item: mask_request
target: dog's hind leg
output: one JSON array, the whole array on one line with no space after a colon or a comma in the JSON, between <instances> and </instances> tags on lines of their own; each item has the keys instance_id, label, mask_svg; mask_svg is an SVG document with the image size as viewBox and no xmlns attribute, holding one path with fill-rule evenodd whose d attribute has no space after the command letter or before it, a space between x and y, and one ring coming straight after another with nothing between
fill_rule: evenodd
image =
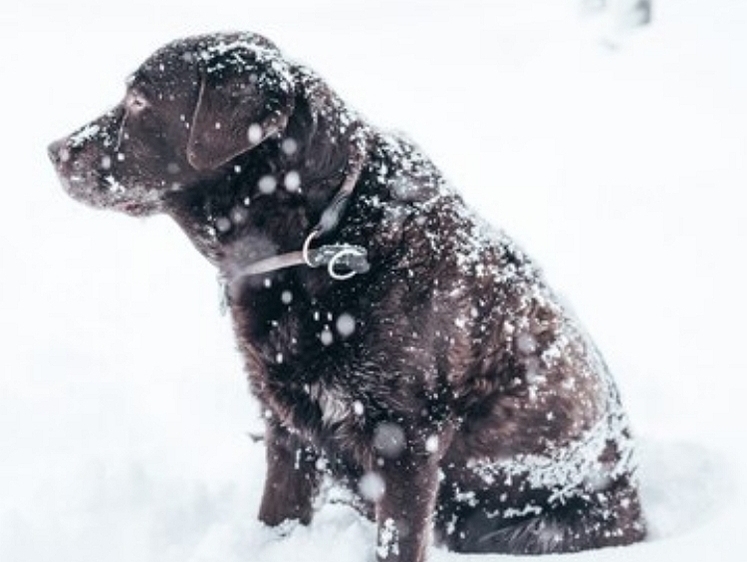
<instances>
[{"instance_id":1,"label":"dog's hind leg","mask_svg":"<svg viewBox=\"0 0 747 562\"><path fill-rule=\"evenodd\" d=\"M594 492L587 498L575 497L552 507L546 507L538 514L516 517L500 517L489 510L479 506L451 513L450 525L446 533L441 529L441 539L450 549L461 552L535 554L573 552L608 546L619 546L639 541L645 537L645 527L636 489L630 485L626 478L622 478L603 491Z\"/></svg>"}]
</instances>

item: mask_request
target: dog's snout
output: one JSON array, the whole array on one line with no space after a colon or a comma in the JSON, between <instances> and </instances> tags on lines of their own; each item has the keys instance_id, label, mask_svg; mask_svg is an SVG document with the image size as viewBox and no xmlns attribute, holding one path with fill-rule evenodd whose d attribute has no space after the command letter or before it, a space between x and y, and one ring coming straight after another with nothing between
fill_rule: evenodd
<instances>
[{"instance_id":1,"label":"dog's snout","mask_svg":"<svg viewBox=\"0 0 747 562\"><path fill-rule=\"evenodd\" d=\"M67 162L70 158L70 152L65 139L61 139L51 143L47 149L49 157L55 166Z\"/></svg>"}]
</instances>

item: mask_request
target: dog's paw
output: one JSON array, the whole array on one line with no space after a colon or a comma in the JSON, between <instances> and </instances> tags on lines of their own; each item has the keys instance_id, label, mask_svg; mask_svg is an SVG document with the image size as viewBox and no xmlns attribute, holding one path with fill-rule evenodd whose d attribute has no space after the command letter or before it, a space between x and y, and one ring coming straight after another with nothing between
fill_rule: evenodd
<instances>
[{"instance_id":1,"label":"dog's paw","mask_svg":"<svg viewBox=\"0 0 747 562\"><path fill-rule=\"evenodd\" d=\"M276 525L271 526L264 523L260 523L268 537L275 538L275 540L284 538L292 534L293 532L302 523L297 519L286 519Z\"/></svg>"}]
</instances>

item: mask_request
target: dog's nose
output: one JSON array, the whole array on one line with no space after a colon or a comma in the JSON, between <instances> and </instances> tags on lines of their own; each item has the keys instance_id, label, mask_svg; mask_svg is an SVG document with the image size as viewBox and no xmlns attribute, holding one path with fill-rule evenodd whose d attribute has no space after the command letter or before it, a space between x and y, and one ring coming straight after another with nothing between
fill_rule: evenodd
<instances>
[{"instance_id":1,"label":"dog's nose","mask_svg":"<svg viewBox=\"0 0 747 562\"><path fill-rule=\"evenodd\" d=\"M50 159L56 166L69 160L70 156L69 150L66 146L66 138L52 142L47 148Z\"/></svg>"}]
</instances>

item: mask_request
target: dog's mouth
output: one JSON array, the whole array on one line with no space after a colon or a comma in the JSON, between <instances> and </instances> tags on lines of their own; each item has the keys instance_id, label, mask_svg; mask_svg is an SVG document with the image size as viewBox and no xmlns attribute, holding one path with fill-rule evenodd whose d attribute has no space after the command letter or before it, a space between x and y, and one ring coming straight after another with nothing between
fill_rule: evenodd
<instances>
[{"instance_id":1,"label":"dog's mouth","mask_svg":"<svg viewBox=\"0 0 747 562\"><path fill-rule=\"evenodd\" d=\"M125 185L117 179L111 168L111 158L105 155L99 156L87 151L80 151L70 145L68 137L49 144L48 153L63 187L68 195L74 199L93 208L119 211L132 216L140 217L150 215L159 211L160 205L156 194L140 186Z\"/></svg>"},{"instance_id":2,"label":"dog's mouth","mask_svg":"<svg viewBox=\"0 0 747 562\"><path fill-rule=\"evenodd\" d=\"M148 206L137 203L129 202L124 202L111 207L114 209L125 213L131 216L140 217L152 215L158 211L157 206Z\"/></svg>"}]
</instances>

